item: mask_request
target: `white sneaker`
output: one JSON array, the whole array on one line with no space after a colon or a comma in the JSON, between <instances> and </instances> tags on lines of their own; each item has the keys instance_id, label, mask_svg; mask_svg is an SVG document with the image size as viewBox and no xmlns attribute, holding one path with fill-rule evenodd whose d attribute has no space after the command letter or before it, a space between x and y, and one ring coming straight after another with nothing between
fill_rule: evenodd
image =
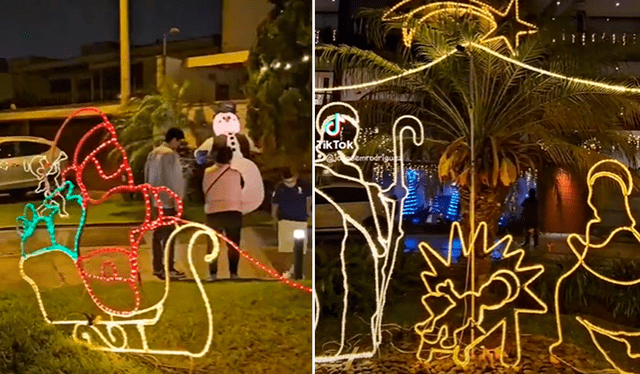
<instances>
[{"instance_id":1,"label":"white sneaker","mask_svg":"<svg viewBox=\"0 0 640 374\"><path fill-rule=\"evenodd\" d=\"M292 273L289 271L285 271L287 272L283 273L283 277L286 279L291 279L292 277Z\"/></svg>"},{"instance_id":2,"label":"white sneaker","mask_svg":"<svg viewBox=\"0 0 640 374\"><path fill-rule=\"evenodd\" d=\"M212 282L212 281L216 281L217 279L217 274L211 274L207 277L207 281Z\"/></svg>"}]
</instances>

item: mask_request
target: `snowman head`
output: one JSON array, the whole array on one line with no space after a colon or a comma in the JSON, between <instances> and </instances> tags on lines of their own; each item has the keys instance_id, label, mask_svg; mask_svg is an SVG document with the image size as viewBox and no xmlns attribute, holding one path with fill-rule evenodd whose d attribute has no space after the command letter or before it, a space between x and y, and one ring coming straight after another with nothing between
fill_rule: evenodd
<instances>
[{"instance_id":1,"label":"snowman head","mask_svg":"<svg viewBox=\"0 0 640 374\"><path fill-rule=\"evenodd\" d=\"M221 112L216 114L213 120L213 130L215 135L220 135L235 134L240 132L240 122L236 114L229 112Z\"/></svg>"}]
</instances>

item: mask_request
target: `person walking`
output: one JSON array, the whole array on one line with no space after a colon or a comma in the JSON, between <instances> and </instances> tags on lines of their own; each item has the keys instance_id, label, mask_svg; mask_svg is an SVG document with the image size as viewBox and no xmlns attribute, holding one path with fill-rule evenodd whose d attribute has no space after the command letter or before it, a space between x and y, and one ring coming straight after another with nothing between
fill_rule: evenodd
<instances>
[{"instance_id":1,"label":"person walking","mask_svg":"<svg viewBox=\"0 0 640 374\"><path fill-rule=\"evenodd\" d=\"M529 245L531 236L533 236L534 243L534 247L538 247L538 202L536 198L536 191L532 188L529 192L529 196L525 199L522 205L523 209L523 218L525 233L525 239L522 245L524 247Z\"/></svg>"},{"instance_id":2,"label":"person walking","mask_svg":"<svg viewBox=\"0 0 640 374\"><path fill-rule=\"evenodd\" d=\"M185 182L179 156L177 150L181 142L185 137L183 131L177 128L172 128L167 131L164 142L149 153L144 170L145 182L156 187L167 187L183 200L185 192ZM165 277L163 262L166 243L176 226L166 226L154 230L152 244L153 266L153 274L164 281ZM167 194L160 192L160 198L164 216L177 216L177 202ZM174 267L175 243L171 243L169 257L170 279L180 279L185 277L184 273L177 271ZM156 219L158 214L156 209L152 209L152 219ZM157 204L155 199L151 199L154 208Z\"/></svg>"},{"instance_id":3,"label":"person walking","mask_svg":"<svg viewBox=\"0 0 640 374\"><path fill-rule=\"evenodd\" d=\"M215 156L215 164L205 170L203 181L203 188L205 199L206 222L208 226L230 239L235 245L239 245L242 225L242 188L243 184L241 173L230 166L233 155L231 148L225 146L218 149ZM227 244L230 276L231 280L238 278L239 251ZM212 281L217 279L217 258L210 265L209 269L210 273L208 280Z\"/></svg>"},{"instance_id":4,"label":"person walking","mask_svg":"<svg viewBox=\"0 0 640 374\"><path fill-rule=\"evenodd\" d=\"M311 186L302 180L299 180L298 175L294 174L287 168L282 175L282 180L275 188L272 197L272 216L278 220L278 251L281 253L293 254L294 250L294 239L293 235L295 230L303 230L305 234L303 247L306 254L308 237L307 232L307 220L310 205L308 201L311 196ZM293 255L287 262L292 264L290 269L282 274L287 278L291 277L294 272Z\"/></svg>"}]
</instances>

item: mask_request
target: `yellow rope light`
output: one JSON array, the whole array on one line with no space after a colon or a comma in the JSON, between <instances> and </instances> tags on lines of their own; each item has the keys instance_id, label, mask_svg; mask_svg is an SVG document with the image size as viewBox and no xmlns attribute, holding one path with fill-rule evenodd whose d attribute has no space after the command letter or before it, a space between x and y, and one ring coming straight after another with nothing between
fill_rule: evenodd
<instances>
[{"instance_id":1,"label":"yellow rope light","mask_svg":"<svg viewBox=\"0 0 640 374\"><path fill-rule=\"evenodd\" d=\"M382 16L382 21L390 21L404 19L403 24L403 41L406 47L410 47L412 43L415 30L410 27L409 22L418 13L425 12L425 15L419 18L417 22L422 23L429 20L433 20L438 16L442 15L447 16L462 16L467 14L479 17L489 22L489 30L478 39L483 43L499 40L503 40L512 54L517 52L507 37L503 35L492 36L500 29L495 19L494 15L503 18L507 17L509 13L514 12L516 22L526 27L528 30L516 32L514 43L516 48L519 46L519 41L522 36L533 34L538 30L536 26L520 19L518 0L511 0L505 11L501 11L483 2L476 0L470 0L474 5L450 1L432 3L418 7L405 14L398 16L394 16L394 11L415 0L404 0L394 6Z\"/></svg>"},{"instance_id":2,"label":"yellow rope light","mask_svg":"<svg viewBox=\"0 0 640 374\"><path fill-rule=\"evenodd\" d=\"M55 325L69 325L74 327L72 336L75 342L87 344L91 349L105 351L125 353L135 353L159 355L180 355L195 358L203 357L210 349L213 339L213 315L211 305L203 284L198 275L194 264L193 251L197 239L204 234L211 240L213 244L211 253L205 255L204 260L210 262L217 258L220 250L219 240L215 231L202 224L193 222L181 226L172 233L166 243L164 254L165 274L169 274L169 247L179 233L191 229L197 229L190 238L187 253L189 267L204 303L207 314L206 340L202 349L197 352L182 350L150 349L146 333L147 327L156 325L163 313L165 305L170 289L170 277L165 277L165 291L161 300L151 307L133 312L127 318L105 311L110 319L97 320L91 323L87 320L51 320L45 308L40 290L35 281L26 274L24 270L25 258L21 257L19 264L20 273L23 279L29 283L35 292L40 310L46 322ZM131 347L125 326L135 326L141 336L141 347ZM95 334L98 339L93 341L90 334ZM101 330L103 327L106 331L107 335ZM121 342L117 344L119 337Z\"/></svg>"},{"instance_id":3,"label":"yellow rope light","mask_svg":"<svg viewBox=\"0 0 640 374\"><path fill-rule=\"evenodd\" d=\"M640 93L640 88L633 88L620 85L613 85L585 79L576 78L556 73L539 68L530 65L503 55L490 49L485 46L475 43L469 43L467 44L482 50L490 54L521 67L534 72L559 79L568 81L616 91L621 93L638 94Z\"/></svg>"},{"instance_id":4,"label":"yellow rope light","mask_svg":"<svg viewBox=\"0 0 640 374\"><path fill-rule=\"evenodd\" d=\"M622 86L603 83L586 79L577 78L564 75L539 68L533 66L503 55L494 51L487 47L473 42L469 42L462 45L465 47L472 46L499 58L528 70L544 75L563 80L611 90L621 93L630 94L640 94L640 88ZM358 89L368 87L376 86L387 82L396 79L415 73L418 67L397 75L380 80L363 84L328 88L317 89L316 92L328 92L348 90ZM457 50L453 50L444 56L427 64L430 67L434 66L436 62L442 62L445 58L454 54ZM421 67L423 71L426 65Z\"/></svg>"},{"instance_id":5,"label":"yellow rope light","mask_svg":"<svg viewBox=\"0 0 640 374\"><path fill-rule=\"evenodd\" d=\"M413 69L407 70L405 72L393 76L368 83L354 85L344 86L329 88L316 88L314 92L319 93L338 91L342 91L366 88L375 86L397 79L410 75L414 74L427 69L439 63L455 53L457 50L453 50L440 57L428 63Z\"/></svg>"},{"instance_id":6,"label":"yellow rope light","mask_svg":"<svg viewBox=\"0 0 640 374\"><path fill-rule=\"evenodd\" d=\"M470 12L488 21L491 26L491 30L480 38L481 43L487 42L499 39L503 39L511 51L515 51L505 36L491 36L497 29L497 24L493 18L493 13L504 18L514 6L517 22L531 28L533 30L517 32L516 37L516 47L521 36L537 32L536 26L520 20L518 1L512 0L504 13L490 6L477 0L470 1L478 6L455 2L438 2L419 7L406 14L394 17L393 12L415 0L404 0L392 7L383 17L383 21L391 21L405 18L403 29L403 37L405 37L405 44L409 45L406 38L413 36L413 31L408 28L408 19L418 12L424 10L430 11L427 15L418 21L423 22L429 16L449 12L457 13L464 12ZM572 77L535 67L497 52L482 44L473 42L460 43L464 47L474 47L501 59L533 72L563 80L611 90L622 93L633 94L640 94L640 88L622 86L603 83L591 80ZM430 62L395 75L374 81L360 84L327 88L317 88L316 92L321 93L351 90L355 90L377 86L427 69L436 65L455 54L457 50L455 48Z\"/></svg>"},{"instance_id":7,"label":"yellow rope light","mask_svg":"<svg viewBox=\"0 0 640 374\"><path fill-rule=\"evenodd\" d=\"M413 327L421 338L417 355L418 359L429 362L444 355L450 356L457 365L465 367L471 363L473 352L486 338L498 330L501 334L500 352L505 352L508 326L506 317L490 327L483 327L486 311L499 310L513 302L524 292L537 302L539 308L533 309L514 308L516 358L514 363L505 362L504 355L500 355L500 361L504 367L516 367L521 359L520 322L520 314L545 314L548 310L547 305L529 289L530 284L543 274L544 268L541 264L521 266L525 253L524 249L510 250L513 239L511 235L506 236L489 246L487 223L481 222L469 242L469 247L465 243L460 222L454 222L451 229L446 257L441 256L440 252L425 242L420 243L419 248L428 265L427 269L420 274L428 292L421 301L429 315L427 319ZM487 281L476 290L472 289L461 293L456 290L452 279L447 279L432 287L429 278L438 277L437 263L447 268L452 265L453 243L456 237L460 239L462 256L469 258L478 239L483 238L483 254L488 254L505 244L503 259L518 259L513 270L501 269L493 273ZM480 299L483 291L494 282L500 282L506 286L507 296L495 305L482 304L482 300L478 300L478 319L466 318L462 326L456 327L451 335L449 330L454 327L442 321L458 304L466 299ZM436 313L430 304L429 299L444 297L450 305L442 312ZM468 329L476 329L479 333L468 345L463 346L461 335ZM524 283L520 280L519 274L535 271ZM425 359L423 351L428 351Z\"/></svg>"},{"instance_id":8,"label":"yellow rope light","mask_svg":"<svg viewBox=\"0 0 640 374\"><path fill-rule=\"evenodd\" d=\"M359 222L352 217L334 200L320 189L314 187L315 193L324 198L340 213L345 231L341 247L341 270L344 278L343 285L345 294L343 300L340 346L336 354L329 356L315 356L315 363L326 363L352 359L370 358L378 351L382 338L382 322L387 290L395 265L396 255L404 234L401 225L397 226L397 236L393 236L397 222L401 222L404 202L404 197L397 200L387 196L399 182L406 195L408 191L403 176L398 181L398 175L404 176L404 165L399 155L404 154L403 143L397 139L406 131L412 132L414 144L421 145L424 138L424 130L420 121L414 116L403 116L396 120L393 126L394 161L394 170L393 183L387 189L383 189L377 184L366 181L361 168L353 162L359 149L358 138L360 131L358 112L350 105L341 101L325 105L318 113L316 119L316 128L319 135L314 166L328 172L334 177L360 184L367 190L369 206L373 215L376 238ZM346 268L345 254L348 235L347 224L352 225L364 238L371 252L375 270L373 282L376 303L374 312L370 319L372 346L371 350L355 353L342 353L345 348L346 334L346 320L348 313L348 274ZM341 163L357 171L357 177L341 174L332 169L326 153L322 146L327 133L326 128L333 125L336 118L334 114L326 115L327 112L339 113L338 108L347 108L353 115L340 114L340 118L355 128L356 134L353 143L352 153L348 156L342 149L336 152ZM385 214L386 232L382 227L376 213L376 199L381 204ZM398 126L404 120L415 121L419 133L411 126ZM320 317L318 312L314 319L314 331L317 326ZM314 298L317 311L320 303L314 289ZM320 121L324 117L328 117L324 121ZM395 221L399 214L399 221Z\"/></svg>"},{"instance_id":9,"label":"yellow rope light","mask_svg":"<svg viewBox=\"0 0 640 374\"><path fill-rule=\"evenodd\" d=\"M560 359L553 351L565 341L560 312L560 296L564 280L582 268L603 281L620 286L633 286L640 285L640 279L621 281L604 276L585 263L585 259L588 254L590 248L605 248L617 233L624 231L632 234L634 238L640 242L640 233L635 229L636 221L631 212L629 197L630 197L633 187L632 175L626 166L617 160L604 160L595 164L589 171L587 180L588 184L588 204L594 213L594 217L587 224L584 238L577 234L571 234L567 239L568 246L577 258L578 262L557 280L554 297L556 322L558 334L558 340L549 347L549 352L553 361ZM610 178L617 182L623 193L626 212L631 224L627 226L621 226L612 231L601 244L591 243L591 227L595 224L603 222L597 209L593 204L593 186L598 178ZM636 374L640 372L636 371L625 371L618 366L597 340L595 332L616 341L622 343L626 346L626 354L632 359L640 359L640 353L634 353L629 338L640 338L640 331L627 331L606 329L579 316L575 319L587 330L594 344L604 357L619 373L628 374ZM607 169L616 168L623 171L623 175L605 170L598 171L598 168ZM582 248L576 248L577 244Z\"/></svg>"}]
</instances>

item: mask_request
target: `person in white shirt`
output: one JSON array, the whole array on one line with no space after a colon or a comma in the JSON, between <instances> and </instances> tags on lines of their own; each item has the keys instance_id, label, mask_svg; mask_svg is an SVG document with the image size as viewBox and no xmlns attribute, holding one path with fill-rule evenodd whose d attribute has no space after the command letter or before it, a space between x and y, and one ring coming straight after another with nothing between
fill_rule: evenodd
<instances>
[{"instance_id":1,"label":"person in white shirt","mask_svg":"<svg viewBox=\"0 0 640 374\"><path fill-rule=\"evenodd\" d=\"M177 128L172 128L167 131L164 142L149 153L145 166L145 182L156 187L164 186L174 192L180 199L184 199L185 189L185 182L179 156L176 151L184 137L183 131ZM161 279L165 279L163 262L165 245L175 226L166 226L155 230L153 234L152 246L154 275ZM177 212L177 202L170 195L160 192L160 198L165 216L175 216ZM175 279L185 278L185 274L174 269L174 257L175 247L173 242L170 247L169 260L170 278ZM153 219L157 218L156 209L152 209ZM156 206L155 199L151 199L152 205Z\"/></svg>"}]
</instances>

